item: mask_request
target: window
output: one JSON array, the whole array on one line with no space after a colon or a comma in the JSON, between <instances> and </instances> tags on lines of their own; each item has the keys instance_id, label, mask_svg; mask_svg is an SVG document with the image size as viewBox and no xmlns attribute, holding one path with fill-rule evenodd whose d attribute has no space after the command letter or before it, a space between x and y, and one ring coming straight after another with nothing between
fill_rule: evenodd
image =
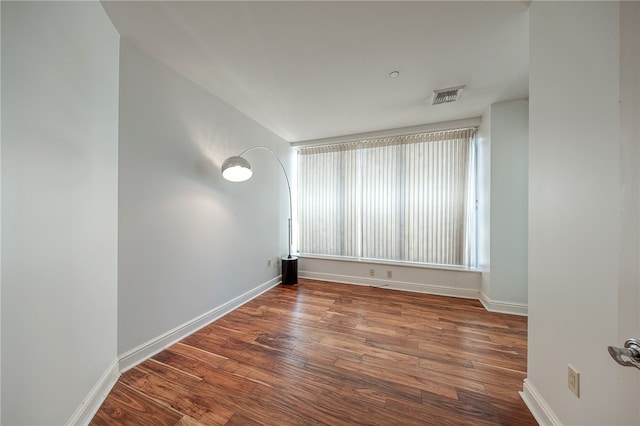
<instances>
[{"instance_id":1,"label":"window","mask_svg":"<svg viewBox=\"0 0 640 426\"><path fill-rule=\"evenodd\" d=\"M475 266L475 129L452 130L356 141L340 144L301 148L298 153L298 207L299 245L301 253L397 261L465 266Z\"/></svg>"}]
</instances>

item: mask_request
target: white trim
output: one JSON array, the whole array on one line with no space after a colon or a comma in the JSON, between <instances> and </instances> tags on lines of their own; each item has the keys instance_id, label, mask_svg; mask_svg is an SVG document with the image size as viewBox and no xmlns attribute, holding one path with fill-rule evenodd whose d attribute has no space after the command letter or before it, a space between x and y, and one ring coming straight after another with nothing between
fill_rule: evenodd
<instances>
[{"instance_id":1,"label":"white trim","mask_svg":"<svg viewBox=\"0 0 640 426\"><path fill-rule=\"evenodd\" d=\"M445 296L473 299L479 299L479 291L471 289L463 289L429 284L394 281L383 279L350 276L306 271L299 271L300 277L310 279L347 284L377 287L384 288Z\"/></svg>"},{"instance_id":2,"label":"white trim","mask_svg":"<svg viewBox=\"0 0 640 426\"><path fill-rule=\"evenodd\" d=\"M548 425L553 426L562 426L561 422L528 379L524 379L523 391L519 393L521 397L539 425L546 426Z\"/></svg>"},{"instance_id":3,"label":"white trim","mask_svg":"<svg viewBox=\"0 0 640 426\"><path fill-rule=\"evenodd\" d=\"M94 386L86 397L67 422L66 425L88 425L117 381L120 376L118 362L116 358Z\"/></svg>"},{"instance_id":4,"label":"white trim","mask_svg":"<svg viewBox=\"0 0 640 426\"><path fill-rule=\"evenodd\" d=\"M528 305L526 304L510 302L499 301L495 301L491 299L482 291L479 299L487 311L501 313L524 316L528 316Z\"/></svg>"},{"instance_id":5,"label":"white trim","mask_svg":"<svg viewBox=\"0 0 640 426\"><path fill-rule=\"evenodd\" d=\"M150 340L123 354L119 358L121 374L125 372L177 342L207 325L232 311L279 284L281 281L281 275L270 280L224 304L189 321L155 338Z\"/></svg>"}]
</instances>

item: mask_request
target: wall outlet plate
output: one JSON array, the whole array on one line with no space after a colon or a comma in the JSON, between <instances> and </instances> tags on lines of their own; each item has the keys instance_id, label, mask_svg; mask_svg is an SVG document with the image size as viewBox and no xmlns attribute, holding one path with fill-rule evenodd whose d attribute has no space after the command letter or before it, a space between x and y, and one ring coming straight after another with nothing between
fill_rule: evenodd
<instances>
[{"instance_id":1,"label":"wall outlet plate","mask_svg":"<svg viewBox=\"0 0 640 426\"><path fill-rule=\"evenodd\" d=\"M574 368L570 365L568 365L568 388L578 397L580 397L580 373Z\"/></svg>"}]
</instances>

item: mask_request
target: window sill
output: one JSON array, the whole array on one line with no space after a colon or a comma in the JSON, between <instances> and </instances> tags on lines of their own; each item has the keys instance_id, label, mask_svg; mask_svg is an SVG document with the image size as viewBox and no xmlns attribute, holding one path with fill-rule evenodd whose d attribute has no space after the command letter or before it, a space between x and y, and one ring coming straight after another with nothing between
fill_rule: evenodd
<instances>
[{"instance_id":1,"label":"window sill","mask_svg":"<svg viewBox=\"0 0 640 426\"><path fill-rule=\"evenodd\" d=\"M393 261L374 259L340 256L317 255L313 254L296 254L301 259L312 259L336 261L356 263L379 265L385 265L416 268L425 269L442 270L462 272L480 273L482 271L478 268L450 265L430 264L402 261Z\"/></svg>"}]
</instances>

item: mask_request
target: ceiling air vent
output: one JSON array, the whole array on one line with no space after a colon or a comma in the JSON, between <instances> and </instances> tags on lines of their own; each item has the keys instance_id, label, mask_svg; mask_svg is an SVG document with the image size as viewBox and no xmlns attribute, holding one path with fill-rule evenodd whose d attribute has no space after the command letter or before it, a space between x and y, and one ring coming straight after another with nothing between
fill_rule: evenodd
<instances>
[{"instance_id":1,"label":"ceiling air vent","mask_svg":"<svg viewBox=\"0 0 640 426\"><path fill-rule=\"evenodd\" d=\"M437 90L434 90L434 94L433 98L432 105L435 105L452 102L456 101L465 87L465 85L461 85L463 86L459 86Z\"/></svg>"}]
</instances>

